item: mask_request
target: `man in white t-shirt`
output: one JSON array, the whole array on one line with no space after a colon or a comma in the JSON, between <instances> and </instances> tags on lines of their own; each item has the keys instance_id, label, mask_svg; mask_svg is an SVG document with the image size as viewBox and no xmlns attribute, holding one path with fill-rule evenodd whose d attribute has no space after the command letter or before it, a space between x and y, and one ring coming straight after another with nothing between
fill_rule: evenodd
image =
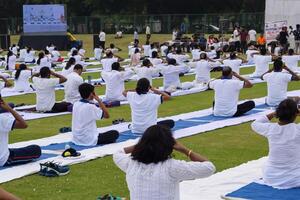
<instances>
[{"instance_id":1,"label":"man in white t-shirt","mask_svg":"<svg viewBox=\"0 0 300 200\"><path fill-rule=\"evenodd\" d=\"M272 60L272 56L271 55L267 55L267 50L265 48L261 48L260 51L260 55L258 55L255 53L253 53L253 58L255 65L255 71L251 76L251 77L256 78L260 78L263 74L269 70L269 64Z\"/></svg>"},{"instance_id":2,"label":"man in white t-shirt","mask_svg":"<svg viewBox=\"0 0 300 200\"><path fill-rule=\"evenodd\" d=\"M143 134L145 130L151 126L156 124L168 127L169 129L174 127L174 120L165 120L157 123L157 112L158 108L165 100L169 100L170 96L164 92L159 91L155 89L150 86L150 82L146 78L142 78L137 82L137 86L135 91L124 91L123 94L127 99L130 105L131 111L132 124L130 126L131 132L138 134ZM149 92L150 89L153 92Z\"/></svg>"},{"instance_id":3,"label":"man in white t-shirt","mask_svg":"<svg viewBox=\"0 0 300 200\"><path fill-rule=\"evenodd\" d=\"M253 45L249 45L248 48L248 50L246 52L247 60L247 64L250 65L254 64L254 57L253 59L254 54L258 54L259 52L257 48Z\"/></svg>"},{"instance_id":4,"label":"man in white t-shirt","mask_svg":"<svg viewBox=\"0 0 300 200\"><path fill-rule=\"evenodd\" d=\"M79 92L81 96L81 100L74 103L73 107L72 116L72 142L77 145L86 146L93 146L103 144L107 144L115 142L119 136L119 132L114 130L108 131L104 133L98 133L96 121L105 118L109 118L109 114L107 109L100 98L96 95L94 90L94 86L87 83L84 83L79 86ZM98 106L95 105L93 101L97 102Z\"/></svg>"},{"instance_id":5,"label":"man in white t-shirt","mask_svg":"<svg viewBox=\"0 0 300 200\"><path fill-rule=\"evenodd\" d=\"M240 52L241 48L240 50L241 46L241 39L240 28L238 27L236 27L233 33L233 39L235 43L235 50L239 52Z\"/></svg>"},{"instance_id":6,"label":"man in white t-shirt","mask_svg":"<svg viewBox=\"0 0 300 200\"><path fill-rule=\"evenodd\" d=\"M153 66L149 59L144 59L141 67L136 67L134 70L137 75L138 79L136 80L142 79L140 78L145 78L149 80L151 86L152 84L152 77L153 77L158 74L159 74L159 69L154 67Z\"/></svg>"},{"instance_id":7,"label":"man in white t-shirt","mask_svg":"<svg viewBox=\"0 0 300 200\"><path fill-rule=\"evenodd\" d=\"M151 31L149 25L146 26L146 32L145 30L146 36L146 40L149 41L151 37Z\"/></svg>"},{"instance_id":8,"label":"man in white t-shirt","mask_svg":"<svg viewBox=\"0 0 300 200\"><path fill-rule=\"evenodd\" d=\"M284 55L282 56L282 60L288 68L292 70L293 71L299 71L300 68L298 67L298 63L300 59L300 55L298 55L294 54L294 49L289 49L288 51L288 55Z\"/></svg>"},{"instance_id":9,"label":"man in white t-shirt","mask_svg":"<svg viewBox=\"0 0 300 200\"><path fill-rule=\"evenodd\" d=\"M238 105L239 97L239 93L241 89L246 88L251 88L253 85L246 79L240 76L236 73L232 71L230 67L224 67L222 73L222 78L210 82L209 87L215 91L214 104L213 113L215 116L232 117L238 117L251 110L255 107L254 101L248 101ZM233 76L240 80L232 79Z\"/></svg>"},{"instance_id":10,"label":"man in white t-shirt","mask_svg":"<svg viewBox=\"0 0 300 200\"><path fill-rule=\"evenodd\" d=\"M248 31L249 39L249 43L255 43L256 41L256 36L257 32L253 29L252 29Z\"/></svg>"},{"instance_id":11,"label":"man in white t-shirt","mask_svg":"<svg viewBox=\"0 0 300 200\"><path fill-rule=\"evenodd\" d=\"M12 115L1 114L0 117L0 167L5 166L9 166L19 164L24 164L40 157L41 155L41 148L36 145L31 145L26 147L20 148L9 148L8 146L9 138L9 134L11 130L16 129L24 129L28 126L24 119L0 97L0 108L5 111L10 113Z\"/></svg>"},{"instance_id":12,"label":"man in white t-shirt","mask_svg":"<svg viewBox=\"0 0 300 200\"><path fill-rule=\"evenodd\" d=\"M56 103L55 100L55 89L58 85L63 83L67 81L67 79L63 76L50 70L48 67L42 67L39 74L35 75L32 79L33 85L36 91L36 110L40 112L64 112L68 111L68 107L71 103L64 102ZM50 79L51 75L55 77L57 78L51 78Z\"/></svg>"},{"instance_id":13,"label":"man in white t-shirt","mask_svg":"<svg viewBox=\"0 0 300 200\"><path fill-rule=\"evenodd\" d=\"M99 34L99 45L103 48L101 49L105 49L106 34L104 31L105 30L101 30Z\"/></svg>"},{"instance_id":14,"label":"man in white t-shirt","mask_svg":"<svg viewBox=\"0 0 300 200\"><path fill-rule=\"evenodd\" d=\"M65 101L70 103L73 104L81 99L79 91L79 86L83 83L83 79L81 76L81 75L83 71L83 67L79 64L78 64L74 66L73 72L72 72L66 77L67 79L66 83L64 84L65 94Z\"/></svg>"},{"instance_id":15,"label":"man in white t-shirt","mask_svg":"<svg viewBox=\"0 0 300 200\"><path fill-rule=\"evenodd\" d=\"M144 56L146 57L150 57L151 55L150 56L151 50L151 46L149 42L150 41L146 41L146 43L147 44L143 45L142 46L144 52Z\"/></svg>"},{"instance_id":16,"label":"man in white t-shirt","mask_svg":"<svg viewBox=\"0 0 300 200\"><path fill-rule=\"evenodd\" d=\"M236 53L232 52L231 54L230 52L230 56L229 59L227 59L223 60L223 64L226 66L230 67L232 70L234 72L238 74L240 73L240 67L243 62L243 60L242 59L237 57Z\"/></svg>"},{"instance_id":17,"label":"man in white t-shirt","mask_svg":"<svg viewBox=\"0 0 300 200\"><path fill-rule=\"evenodd\" d=\"M114 57L113 53L111 51L107 51L109 52L106 52L106 58L103 58L101 61L102 66L103 70L103 71L110 72L112 69L112 65L113 63L121 61L122 60L118 57Z\"/></svg>"},{"instance_id":18,"label":"man in white t-shirt","mask_svg":"<svg viewBox=\"0 0 300 200\"><path fill-rule=\"evenodd\" d=\"M266 101L267 104L271 106L277 106L281 103L280 102L287 98L287 94L288 84L291 81L299 81L300 79L294 72L284 65L282 61L278 59L274 61L274 67L263 75L262 74L262 79L266 81L267 82L268 90L268 95ZM299 100L299 97L291 97L297 100ZM283 72L283 69L287 71L288 73Z\"/></svg>"},{"instance_id":19,"label":"man in white t-shirt","mask_svg":"<svg viewBox=\"0 0 300 200\"><path fill-rule=\"evenodd\" d=\"M125 89L125 81L129 79L133 74L133 70L129 70L123 71L123 69L118 62L116 62L112 64L112 71L108 72L107 71L103 71L101 75L106 84L105 98L105 102L123 101L126 100L122 93Z\"/></svg>"}]
</instances>

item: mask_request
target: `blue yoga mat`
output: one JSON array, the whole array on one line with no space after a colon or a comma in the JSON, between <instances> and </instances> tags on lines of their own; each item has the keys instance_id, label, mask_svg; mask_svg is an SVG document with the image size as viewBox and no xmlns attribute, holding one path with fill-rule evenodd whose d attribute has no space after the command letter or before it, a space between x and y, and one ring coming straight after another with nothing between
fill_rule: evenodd
<instances>
[{"instance_id":1,"label":"blue yoga mat","mask_svg":"<svg viewBox=\"0 0 300 200\"><path fill-rule=\"evenodd\" d=\"M255 183L253 182L233 192L226 195L226 197L231 197L248 199L255 200L299 200L300 198L300 188L287 189L279 190L281 189L276 189L272 187Z\"/></svg>"}]
</instances>

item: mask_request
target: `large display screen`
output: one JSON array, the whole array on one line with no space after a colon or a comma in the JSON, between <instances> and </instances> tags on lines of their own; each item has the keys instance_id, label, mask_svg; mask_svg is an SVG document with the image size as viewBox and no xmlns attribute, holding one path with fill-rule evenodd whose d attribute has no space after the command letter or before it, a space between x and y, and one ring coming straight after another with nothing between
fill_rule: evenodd
<instances>
[{"instance_id":1,"label":"large display screen","mask_svg":"<svg viewBox=\"0 0 300 200\"><path fill-rule=\"evenodd\" d=\"M51 4L47 5L23 5L23 32L26 33L37 33L66 32L67 28L67 25L65 13L65 7L64 5L56 4Z\"/></svg>"}]
</instances>

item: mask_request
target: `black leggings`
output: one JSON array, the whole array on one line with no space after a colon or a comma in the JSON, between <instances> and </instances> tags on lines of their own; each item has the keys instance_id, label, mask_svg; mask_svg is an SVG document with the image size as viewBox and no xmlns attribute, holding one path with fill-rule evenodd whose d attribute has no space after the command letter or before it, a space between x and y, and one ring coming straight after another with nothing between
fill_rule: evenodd
<instances>
[{"instance_id":1,"label":"black leggings","mask_svg":"<svg viewBox=\"0 0 300 200\"><path fill-rule=\"evenodd\" d=\"M32 145L25 147L21 148L9 149L10 154L5 166L8 166L20 164L24 164L32 161L35 159L39 158L41 155L41 150L40 146L36 145Z\"/></svg>"},{"instance_id":2,"label":"black leggings","mask_svg":"<svg viewBox=\"0 0 300 200\"><path fill-rule=\"evenodd\" d=\"M237 111L236 112L233 116L233 117L237 117L242 115L246 113L254 108L255 108L255 102L253 101L247 101L243 103L238 105L237 107Z\"/></svg>"},{"instance_id":3,"label":"black leggings","mask_svg":"<svg viewBox=\"0 0 300 200\"><path fill-rule=\"evenodd\" d=\"M116 142L116 140L117 140L119 136L119 132L115 130L111 130L103 133L100 133L98 136L98 141L97 143L98 145L103 144L108 144Z\"/></svg>"},{"instance_id":4,"label":"black leggings","mask_svg":"<svg viewBox=\"0 0 300 200\"><path fill-rule=\"evenodd\" d=\"M164 126L171 129L175 126L175 124L174 120L165 120L157 122L157 125Z\"/></svg>"},{"instance_id":5,"label":"black leggings","mask_svg":"<svg viewBox=\"0 0 300 200\"><path fill-rule=\"evenodd\" d=\"M55 103L50 112L53 113L67 112L68 111L68 107L72 104L71 103L65 102L61 102L59 103Z\"/></svg>"}]
</instances>

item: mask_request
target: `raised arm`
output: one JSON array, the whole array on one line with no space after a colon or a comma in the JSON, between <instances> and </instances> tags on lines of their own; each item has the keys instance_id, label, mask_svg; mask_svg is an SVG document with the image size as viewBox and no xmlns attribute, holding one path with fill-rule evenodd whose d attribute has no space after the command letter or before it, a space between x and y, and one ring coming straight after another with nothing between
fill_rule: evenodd
<instances>
[{"instance_id":1,"label":"raised arm","mask_svg":"<svg viewBox=\"0 0 300 200\"><path fill-rule=\"evenodd\" d=\"M162 96L164 101L170 100L171 98L171 96L164 92L158 90L152 87L151 88L151 89L154 93Z\"/></svg>"},{"instance_id":2,"label":"raised arm","mask_svg":"<svg viewBox=\"0 0 300 200\"><path fill-rule=\"evenodd\" d=\"M292 76L292 81L299 81L300 79L300 78L296 73L291 70L285 65L284 64L283 69L284 69L289 72Z\"/></svg>"},{"instance_id":3,"label":"raised arm","mask_svg":"<svg viewBox=\"0 0 300 200\"><path fill-rule=\"evenodd\" d=\"M109 114L108 110L105 105L104 105L102 101L98 96L98 94L97 96L94 92L94 100L96 100L99 106L99 108L101 108L103 112L103 118L109 118L110 117Z\"/></svg>"},{"instance_id":4,"label":"raised arm","mask_svg":"<svg viewBox=\"0 0 300 200\"><path fill-rule=\"evenodd\" d=\"M244 88L249 88L253 87L253 85L250 81L243 77L239 75L235 72L233 72L233 76L234 76L239 79L239 80L244 81Z\"/></svg>"},{"instance_id":5,"label":"raised arm","mask_svg":"<svg viewBox=\"0 0 300 200\"><path fill-rule=\"evenodd\" d=\"M190 149L189 149L177 141L176 142L173 148L177 151L181 153L186 155L191 161L197 162L201 162L210 161L207 158L195 152L194 152Z\"/></svg>"},{"instance_id":6,"label":"raised arm","mask_svg":"<svg viewBox=\"0 0 300 200\"><path fill-rule=\"evenodd\" d=\"M66 78L60 74L57 73L51 70L51 75L56 77L59 78L59 82L60 84L66 82L67 80L67 78Z\"/></svg>"}]
</instances>

